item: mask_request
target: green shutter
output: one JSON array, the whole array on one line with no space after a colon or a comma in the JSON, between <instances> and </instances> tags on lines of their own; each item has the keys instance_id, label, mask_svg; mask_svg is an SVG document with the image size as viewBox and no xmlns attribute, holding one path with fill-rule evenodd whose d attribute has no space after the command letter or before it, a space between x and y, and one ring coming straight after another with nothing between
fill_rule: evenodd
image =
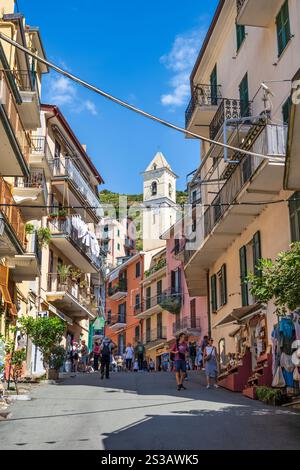
<instances>
[{"instance_id":1,"label":"green shutter","mask_svg":"<svg viewBox=\"0 0 300 470\"><path fill-rule=\"evenodd\" d=\"M242 305L242 306L246 306L249 304L248 293L248 287L246 283L245 284L245 280L247 276L247 265L246 248L244 245L240 250L240 269L241 285Z\"/></svg>"},{"instance_id":2,"label":"green shutter","mask_svg":"<svg viewBox=\"0 0 300 470\"><path fill-rule=\"evenodd\" d=\"M291 38L290 24L289 15L289 11L288 0L286 0L284 4L278 14L276 18L277 33L278 49L278 56L280 56L286 47Z\"/></svg>"},{"instance_id":3,"label":"green shutter","mask_svg":"<svg viewBox=\"0 0 300 470\"><path fill-rule=\"evenodd\" d=\"M260 233L259 231L254 235L253 240L253 261L254 271L255 275L260 276L261 274L261 270L257 268L258 263L262 256L261 255L261 240Z\"/></svg>"},{"instance_id":4,"label":"green shutter","mask_svg":"<svg viewBox=\"0 0 300 470\"><path fill-rule=\"evenodd\" d=\"M236 28L237 44L237 50L238 52L244 40L246 35L245 32L245 27L244 25L240 25L236 24Z\"/></svg>"},{"instance_id":5,"label":"green shutter","mask_svg":"<svg viewBox=\"0 0 300 470\"><path fill-rule=\"evenodd\" d=\"M246 72L246 74L241 82L239 87L240 101L240 111L241 117L245 117L249 115L249 96L248 79L248 75Z\"/></svg>"},{"instance_id":6,"label":"green shutter","mask_svg":"<svg viewBox=\"0 0 300 470\"><path fill-rule=\"evenodd\" d=\"M292 104L292 101L290 96L285 102L282 108L283 123L288 124L289 122L290 112Z\"/></svg>"},{"instance_id":7,"label":"green shutter","mask_svg":"<svg viewBox=\"0 0 300 470\"><path fill-rule=\"evenodd\" d=\"M221 298L222 306L227 304L227 278L226 265L224 264L221 269Z\"/></svg>"},{"instance_id":8,"label":"green shutter","mask_svg":"<svg viewBox=\"0 0 300 470\"><path fill-rule=\"evenodd\" d=\"M217 73L217 66L216 64L210 76L211 94L211 104L213 105L217 105L218 103L218 92Z\"/></svg>"},{"instance_id":9,"label":"green shutter","mask_svg":"<svg viewBox=\"0 0 300 470\"><path fill-rule=\"evenodd\" d=\"M217 279L216 275L213 275L211 278L211 299L212 313L215 313L217 310Z\"/></svg>"}]
</instances>

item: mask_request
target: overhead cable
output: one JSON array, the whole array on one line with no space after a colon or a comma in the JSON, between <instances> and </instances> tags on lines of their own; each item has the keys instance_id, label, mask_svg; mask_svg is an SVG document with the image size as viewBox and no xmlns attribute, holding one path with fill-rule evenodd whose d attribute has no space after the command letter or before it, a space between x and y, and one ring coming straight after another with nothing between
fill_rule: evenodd
<instances>
[{"instance_id":1,"label":"overhead cable","mask_svg":"<svg viewBox=\"0 0 300 470\"><path fill-rule=\"evenodd\" d=\"M184 134L209 143L224 148L226 148L235 152L254 157L258 157L264 159L269 160L269 157L265 155L238 148L209 138L192 132L149 113L126 102L85 81L67 71L51 62L37 55L4 34L0 32L0 39L1 39L27 54L62 75L90 90L121 106L172 129Z\"/></svg>"}]
</instances>

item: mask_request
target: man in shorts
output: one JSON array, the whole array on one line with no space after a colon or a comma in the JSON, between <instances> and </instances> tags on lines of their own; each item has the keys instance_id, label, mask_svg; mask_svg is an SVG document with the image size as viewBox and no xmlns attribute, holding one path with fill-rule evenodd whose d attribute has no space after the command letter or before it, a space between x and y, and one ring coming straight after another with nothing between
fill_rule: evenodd
<instances>
[{"instance_id":1,"label":"man in shorts","mask_svg":"<svg viewBox=\"0 0 300 470\"><path fill-rule=\"evenodd\" d=\"M187 342L185 340L185 334L182 333L178 338L171 350L172 355L174 358L174 362L176 374L177 389L178 391L187 389L183 386L183 382L186 376L186 356L189 350Z\"/></svg>"}]
</instances>

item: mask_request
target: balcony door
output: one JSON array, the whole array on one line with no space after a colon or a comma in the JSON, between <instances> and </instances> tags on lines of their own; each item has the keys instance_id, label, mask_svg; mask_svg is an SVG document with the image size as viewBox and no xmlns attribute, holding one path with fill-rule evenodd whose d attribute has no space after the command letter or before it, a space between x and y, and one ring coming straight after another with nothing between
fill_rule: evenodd
<instances>
[{"instance_id":1,"label":"balcony door","mask_svg":"<svg viewBox=\"0 0 300 470\"><path fill-rule=\"evenodd\" d=\"M151 320L150 318L146 320L146 343L149 343L151 340Z\"/></svg>"},{"instance_id":2,"label":"balcony door","mask_svg":"<svg viewBox=\"0 0 300 470\"><path fill-rule=\"evenodd\" d=\"M174 271L171 271L171 292L172 294L176 294L181 293L181 270L180 268Z\"/></svg>"},{"instance_id":3,"label":"balcony door","mask_svg":"<svg viewBox=\"0 0 300 470\"><path fill-rule=\"evenodd\" d=\"M159 304L161 302L162 298L162 280L161 280L157 282L157 303Z\"/></svg>"},{"instance_id":4,"label":"balcony door","mask_svg":"<svg viewBox=\"0 0 300 470\"><path fill-rule=\"evenodd\" d=\"M157 316L157 339L162 339L163 335L162 337L163 330L162 321L162 313L159 313Z\"/></svg>"},{"instance_id":5,"label":"balcony door","mask_svg":"<svg viewBox=\"0 0 300 470\"><path fill-rule=\"evenodd\" d=\"M190 303L190 320L191 328L196 328L196 301L194 298Z\"/></svg>"},{"instance_id":6,"label":"balcony door","mask_svg":"<svg viewBox=\"0 0 300 470\"><path fill-rule=\"evenodd\" d=\"M217 64L216 64L211 74L210 78L211 96L211 105L216 106L218 103L218 90L217 71Z\"/></svg>"},{"instance_id":7,"label":"balcony door","mask_svg":"<svg viewBox=\"0 0 300 470\"><path fill-rule=\"evenodd\" d=\"M151 287L147 287L146 290L146 310L150 308L151 308Z\"/></svg>"},{"instance_id":8,"label":"balcony door","mask_svg":"<svg viewBox=\"0 0 300 470\"><path fill-rule=\"evenodd\" d=\"M119 305L118 308L119 319L120 323L126 323L126 302L124 303Z\"/></svg>"}]
</instances>

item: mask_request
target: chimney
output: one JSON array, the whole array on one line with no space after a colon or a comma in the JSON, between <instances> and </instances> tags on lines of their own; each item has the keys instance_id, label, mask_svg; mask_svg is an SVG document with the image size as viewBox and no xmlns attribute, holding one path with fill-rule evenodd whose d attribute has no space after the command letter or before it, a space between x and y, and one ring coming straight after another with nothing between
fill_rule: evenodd
<instances>
[{"instance_id":1,"label":"chimney","mask_svg":"<svg viewBox=\"0 0 300 470\"><path fill-rule=\"evenodd\" d=\"M82 148L83 148L86 153L87 151L87 145L86 144L82 144Z\"/></svg>"}]
</instances>

